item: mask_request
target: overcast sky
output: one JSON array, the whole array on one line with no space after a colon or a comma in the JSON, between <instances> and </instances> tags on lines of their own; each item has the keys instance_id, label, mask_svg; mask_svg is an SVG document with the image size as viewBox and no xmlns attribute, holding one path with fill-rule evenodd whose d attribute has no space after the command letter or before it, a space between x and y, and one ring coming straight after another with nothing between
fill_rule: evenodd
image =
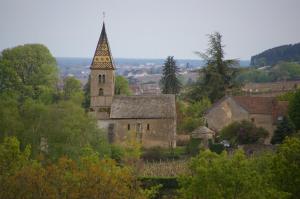
<instances>
[{"instance_id":1,"label":"overcast sky","mask_svg":"<svg viewBox=\"0 0 300 199\"><path fill-rule=\"evenodd\" d=\"M30 43L41 43L46 45L54 56L67 57L92 57L100 34L103 19L102 12L106 12L105 22L111 49L114 57L131 58L164 58L170 54L178 58L197 58L193 51L204 51L207 47L207 34L218 31L222 34L227 58L250 59L251 55L256 54L266 49L280 45L300 42L300 0L0 0L0 50L21 44Z\"/></svg>"}]
</instances>

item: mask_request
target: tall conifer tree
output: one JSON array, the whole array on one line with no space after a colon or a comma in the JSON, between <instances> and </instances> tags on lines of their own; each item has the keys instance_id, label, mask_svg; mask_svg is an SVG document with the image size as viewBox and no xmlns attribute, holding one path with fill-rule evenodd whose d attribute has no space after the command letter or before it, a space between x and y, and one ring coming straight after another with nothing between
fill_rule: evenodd
<instances>
[{"instance_id":1,"label":"tall conifer tree","mask_svg":"<svg viewBox=\"0 0 300 199\"><path fill-rule=\"evenodd\" d=\"M167 94L178 94L181 88L181 84L178 78L178 73L179 69L177 65L176 67L176 62L173 57L174 56L168 56L164 64L163 69L163 75L161 81L162 93Z\"/></svg>"},{"instance_id":2,"label":"tall conifer tree","mask_svg":"<svg viewBox=\"0 0 300 199\"><path fill-rule=\"evenodd\" d=\"M237 60L232 59L228 60L224 60L224 46L222 43L222 35L217 32L209 35L209 47L205 53L197 52L200 56L205 62L205 67L200 70L200 78L193 89L190 94L191 99L197 101L203 98L203 96L207 96L213 102L214 102L223 97L228 91L232 91L240 86L236 83L235 78L237 74L237 69L233 67L238 64Z\"/></svg>"}]
</instances>

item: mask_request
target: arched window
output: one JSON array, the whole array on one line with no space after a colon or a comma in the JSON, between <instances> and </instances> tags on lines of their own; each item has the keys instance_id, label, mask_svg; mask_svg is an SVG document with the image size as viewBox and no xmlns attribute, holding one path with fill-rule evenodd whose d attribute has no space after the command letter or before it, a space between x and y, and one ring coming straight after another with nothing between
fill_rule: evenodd
<instances>
[{"instance_id":1,"label":"arched window","mask_svg":"<svg viewBox=\"0 0 300 199\"><path fill-rule=\"evenodd\" d=\"M150 124L148 122L147 127L148 132L150 129Z\"/></svg>"},{"instance_id":2,"label":"arched window","mask_svg":"<svg viewBox=\"0 0 300 199\"><path fill-rule=\"evenodd\" d=\"M98 83L101 83L102 81L102 77L101 73L98 77Z\"/></svg>"},{"instance_id":3,"label":"arched window","mask_svg":"<svg viewBox=\"0 0 300 199\"><path fill-rule=\"evenodd\" d=\"M99 91L99 96L103 96L104 95L103 88L100 88Z\"/></svg>"},{"instance_id":4,"label":"arched window","mask_svg":"<svg viewBox=\"0 0 300 199\"><path fill-rule=\"evenodd\" d=\"M130 124L127 125L127 130L130 130Z\"/></svg>"},{"instance_id":5,"label":"arched window","mask_svg":"<svg viewBox=\"0 0 300 199\"><path fill-rule=\"evenodd\" d=\"M102 83L105 83L105 75L102 75Z\"/></svg>"}]
</instances>

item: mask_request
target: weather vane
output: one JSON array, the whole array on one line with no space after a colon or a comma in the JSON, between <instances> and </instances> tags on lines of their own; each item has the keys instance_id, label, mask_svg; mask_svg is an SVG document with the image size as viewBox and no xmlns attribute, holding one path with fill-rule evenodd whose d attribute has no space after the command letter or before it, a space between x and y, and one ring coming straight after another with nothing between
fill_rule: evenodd
<instances>
[{"instance_id":1,"label":"weather vane","mask_svg":"<svg viewBox=\"0 0 300 199\"><path fill-rule=\"evenodd\" d=\"M103 14L103 22L105 19L105 12L101 13Z\"/></svg>"}]
</instances>

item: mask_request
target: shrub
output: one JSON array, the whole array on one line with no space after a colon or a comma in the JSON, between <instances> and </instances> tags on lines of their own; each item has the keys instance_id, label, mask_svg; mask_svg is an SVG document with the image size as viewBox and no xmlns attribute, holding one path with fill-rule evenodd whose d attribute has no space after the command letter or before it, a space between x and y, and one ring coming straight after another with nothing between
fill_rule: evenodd
<instances>
[{"instance_id":1,"label":"shrub","mask_svg":"<svg viewBox=\"0 0 300 199\"><path fill-rule=\"evenodd\" d=\"M258 143L261 138L266 138L268 134L266 130L261 127L257 127L251 122L245 120L237 122L234 122L225 127L221 130L221 139L225 139L230 141L231 145L235 146L239 144L253 144Z\"/></svg>"},{"instance_id":2,"label":"shrub","mask_svg":"<svg viewBox=\"0 0 300 199\"><path fill-rule=\"evenodd\" d=\"M209 142L209 149L213 152L218 153L216 154L221 154L224 149L225 149L223 145L224 144L217 143L213 143L210 139Z\"/></svg>"},{"instance_id":3,"label":"shrub","mask_svg":"<svg viewBox=\"0 0 300 199\"><path fill-rule=\"evenodd\" d=\"M202 198L208 199L225 198L237 198L241 199L260 198L277 198L286 199L288 194L275 188L271 179L269 182L270 170L270 166L266 170L262 169L270 164L258 165L255 159L245 157L244 151L238 150L233 154L228 156L226 152L219 154L217 154L207 150L200 153L200 155L191 159L190 166L190 172L186 175L179 178L181 198L189 199ZM273 160L269 159L266 161L269 162Z\"/></svg>"},{"instance_id":4,"label":"shrub","mask_svg":"<svg viewBox=\"0 0 300 199\"><path fill-rule=\"evenodd\" d=\"M142 188L146 189L150 189L150 190L154 187L160 186L156 193L154 198L172 198L177 195L177 189L179 188L178 179L174 177L141 177L143 178L139 178Z\"/></svg>"},{"instance_id":5,"label":"shrub","mask_svg":"<svg viewBox=\"0 0 300 199\"><path fill-rule=\"evenodd\" d=\"M186 150L187 154L191 155L194 156L192 155L197 155L199 153L200 149L201 139L192 138L186 147Z\"/></svg>"},{"instance_id":6,"label":"shrub","mask_svg":"<svg viewBox=\"0 0 300 199\"><path fill-rule=\"evenodd\" d=\"M277 144L282 143L285 137L291 135L296 132L295 130L295 126L292 122L288 117L284 117L282 121L278 124L271 141L272 144Z\"/></svg>"}]
</instances>

